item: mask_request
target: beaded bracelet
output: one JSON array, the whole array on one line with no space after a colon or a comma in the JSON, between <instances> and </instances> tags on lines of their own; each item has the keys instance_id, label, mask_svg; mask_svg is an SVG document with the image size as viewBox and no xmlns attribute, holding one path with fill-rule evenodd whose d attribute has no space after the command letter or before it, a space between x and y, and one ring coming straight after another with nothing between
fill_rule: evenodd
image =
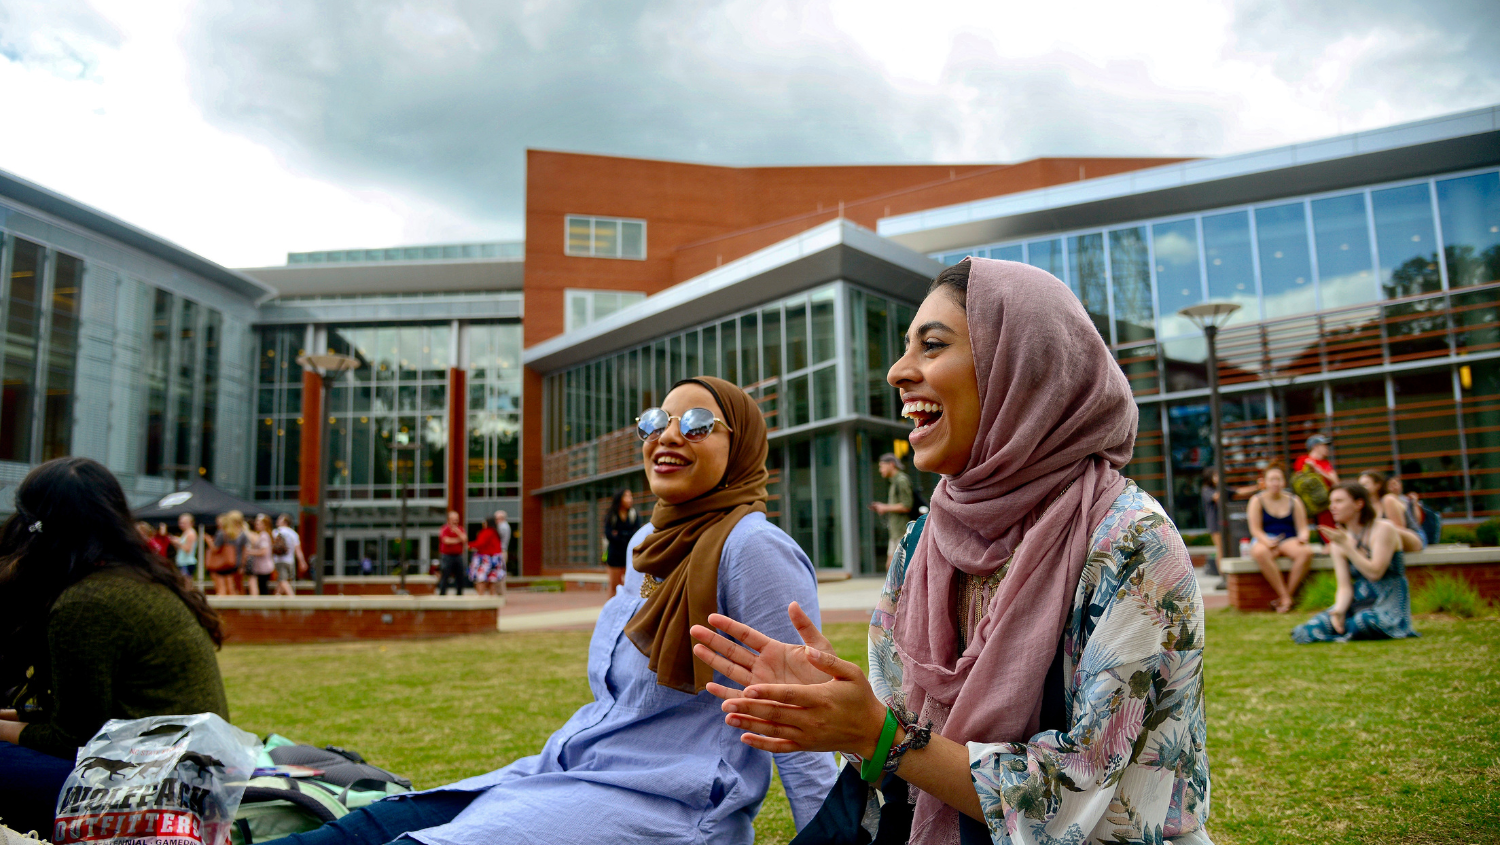
<instances>
[{"instance_id":1,"label":"beaded bracelet","mask_svg":"<svg viewBox=\"0 0 1500 845\"><path fill-rule=\"evenodd\" d=\"M897 720L893 712L888 708L886 716L878 742L873 755L868 759L862 761L860 768L860 775L863 780L872 784L876 783L881 779L884 769L883 764L889 754L898 724Z\"/></svg>"}]
</instances>

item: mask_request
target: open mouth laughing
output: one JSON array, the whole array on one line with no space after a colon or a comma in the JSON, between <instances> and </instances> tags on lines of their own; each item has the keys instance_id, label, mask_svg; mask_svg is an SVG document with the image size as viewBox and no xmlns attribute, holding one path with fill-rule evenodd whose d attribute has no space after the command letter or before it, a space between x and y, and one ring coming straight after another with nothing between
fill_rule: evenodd
<instances>
[{"instance_id":1,"label":"open mouth laughing","mask_svg":"<svg viewBox=\"0 0 1500 845\"><path fill-rule=\"evenodd\" d=\"M918 438L928 432L941 418L943 414L943 406L939 403L930 400L913 398L904 401L902 409L902 416L913 421L915 427L912 433L912 438Z\"/></svg>"},{"instance_id":2,"label":"open mouth laughing","mask_svg":"<svg viewBox=\"0 0 1500 845\"><path fill-rule=\"evenodd\" d=\"M673 473L687 468L692 462L685 457L672 452L660 451L653 458L652 463L654 472L661 474Z\"/></svg>"}]
</instances>

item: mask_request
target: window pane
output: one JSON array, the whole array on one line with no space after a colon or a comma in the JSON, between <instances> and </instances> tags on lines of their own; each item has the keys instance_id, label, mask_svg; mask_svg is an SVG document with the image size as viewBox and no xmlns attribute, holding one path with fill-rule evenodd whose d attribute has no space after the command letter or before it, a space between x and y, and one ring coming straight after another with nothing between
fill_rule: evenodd
<instances>
[{"instance_id":1,"label":"window pane","mask_svg":"<svg viewBox=\"0 0 1500 845\"><path fill-rule=\"evenodd\" d=\"M571 293L568 298L568 331L573 331L589 323L589 312L590 300L586 293Z\"/></svg>"},{"instance_id":2,"label":"window pane","mask_svg":"<svg viewBox=\"0 0 1500 845\"><path fill-rule=\"evenodd\" d=\"M1155 324L1145 231L1144 226L1110 232L1110 266L1113 284L1115 319L1116 343L1124 343L1155 338Z\"/></svg>"},{"instance_id":3,"label":"window pane","mask_svg":"<svg viewBox=\"0 0 1500 845\"><path fill-rule=\"evenodd\" d=\"M566 253L570 255L592 255L592 248L591 219L587 217L577 217L569 216L567 220L567 238Z\"/></svg>"},{"instance_id":4,"label":"window pane","mask_svg":"<svg viewBox=\"0 0 1500 845\"><path fill-rule=\"evenodd\" d=\"M719 373L718 363L719 359L717 331L716 326L709 326L702 329L702 374L717 377Z\"/></svg>"},{"instance_id":5,"label":"window pane","mask_svg":"<svg viewBox=\"0 0 1500 845\"><path fill-rule=\"evenodd\" d=\"M1267 319L1316 311L1316 307L1303 204L1299 202L1255 210L1263 302Z\"/></svg>"},{"instance_id":6,"label":"window pane","mask_svg":"<svg viewBox=\"0 0 1500 845\"><path fill-rule=\"evenodd\" d=\"M1203 298L1196 223L1192 218L1159 224L1152 227L1152 233L1158 296L1160 303L1162 333L1169 337L1197 331L1191 322L1177 314L1180 309L1201 302Z\"/></svg>"},{"instance_id":7,"label":"window pane","mask_svg":"<svg viewBox=\"0 0 1500 845\"><path fill-rule=\"evenodd\" d=\"M759 345L756 314L752 313L742 316L740 322L740 339L741 361L740 374L744 385L751 385L760 382L759 365Z\"/></svg>"},{"instance_id":8,"label":"window pane","mask_svg":"<svg viewBox=\"0 0 1500 845\"><path fill-rule=\"evenodd\" d=\"M833 359L836 349L835 325L833 292L830 288L812 294L811 313L811 337L812 363L816 364Z\"/></svg>"},{"instance_id":9,"label":"window pane","mask_svg":"<svg viewBox=\"0 0 1500 845\"><path fill-rule=\"evenodd\" d=\"M1022 245L1016 244L1008 246L996 248L991 250L991 257L1001 260L1020 262L1023 260L1024 252Z\"/></svg>"},{"instance_id":10,"label":"window pane","mask_svg":"<svg viewBox=\"0 0 1500 845\"><path fill-rule=\"evenodd\" d=\"M1311 202L1318 271L1319 296L1322 309L1328 309L1368 302L1377 298L1372 263L1365 200L1363 194L1350 194Z\"/></svg>"},{"instance_id":11,"label":"window pane","mask_svg":"<svg viewBox=\"0 0 1500 845\"><path fill-rule=\"evenodd\" d=\"M645 247L644 224L639 222L622 221L620 225L621 257L641 259L645 257Z\"/></svg>"},{"instance_id":12,"label":"window pane","mask_svg":"<svg viewBox=\"0 0 1500 845\"><path fill-rule=\"evenodd\" d=\"M42 460L48 460L69 454L73 420L72 416L77 347L78 306L81 289L83 264L78 258L62 253L57 253L48 335L48 370L43 412Z\"/></svg>"},{"instance_id":13,"label":"window pane","mask_svg":"<svg viewBox=\"0 0 1500 845\"><path fill-rule=\"evenodd\" d=\"M726 380L736 384L742 384L739 379L738 356L738 345L736 341L736 325L733 319L720 324L722 377Z\"/></svg>"},{"instance_id":14,"label":"window pane","mask_svg":"<svg viewBox=\"0 0 1500 845\"><path fill-rule=\"evenodd\" d=\"M787 380L787 418L786 423L788 427L792 427L804 424L810 421L810 408L808 384L808 378L805 374Z\"/></svg>"},{"instance_id":15,"label":"window pane","mask_svg":"<svg viewBox=\"0 0 1500 845\"><path fill-rule=\"evenodd\" d=\"M674 335L669 340L669 379L673 384L693 374L684 370L683 357L683 339L681 335Z\"/></svg>"},{"instance_id":16,"label":"window pane","mask_svg":"<svg viewBox=\"0 0 1500 845\"><path fill-rule=\"evenodd\" d=\"M768 379L779 377L782 373L781 351L781 316L779 308L771 308L761 312L762 350L762 361L764 368L764 377Z\"/></svg>"},{"instance_id":17,"label":"window pane","mask_svg":"<svg viewBox=\"0 0 1500 845\"><path fill-rule=\"evenodd\" d=\"M838 406L836 366L830 366L813 372L813 378L814 420L830 419L837 415Z\"/></svg>"},{"instance_id":18,"label":"window pane","mask_svg":"<svg viewBox=\"0 0 1500 845\"><path fill-rule=\"evenodd\" d=\"M841 510L839 506L841 481L838 465L838 433L820 434L815 441L815 446L817 501L816 506L818 543L816 565L821 568L834 568L842 566L841 549Z\"/></svg>"},{"instance_id":19,"label":"window pane","mask_svg":"<svg viewBox=\"0 0 1500 845\"><path fill-rule=\"evenodd\" d=\"M863 315L866 339L866 412L875 417L894 419L898 418L897 393L886 381L886 374L896 358L891 339L891 327L892 317L889 303L884 299L868 295L864 302Z\"/></svg>"},{"instance_id":20,"label":"window pane","mask_svg":"<svg viewBox=\"0 0 1500 845\"><path fill-rule=\"evenodd\" d=\"M1059 279L1063 278L1062 243L1060 239L1047 240L1027 243L1027 255L1026 262L1050 273Z\"/></svg>"},{"instance_id":21,"label":"window pane","mask_svg":"<svg viewBox=\"0 0 1500 845\"><path fill-rule=\"evenodd\" d=\"M595 219L593 234L593 255L601 257L619 257L619 226L616 221Z\"/></svg>"},{"instance_id":22,"label":"window pane","mask_svg":"<svg viewBox=\"0 0 1500 845\"><path fill-rule=\"evenodd\" d=\"M786 333L787 371L795 371L805 368L808 364L806 304L801 302L786 306Z\"/></svg>"},{"instance_id":23,"label":"window pane","mask_svg":"<svg viewBox=\"0 0 1500 845\"><path fill-rule=\"evenodd\" d=\"M1080 299L1096 328L1107 343L1112 342L1108 319L1108 306L1106 286L1103 237L1102 233L1097 233L1068 238L1068 252L1069 264L1068 285Z\"/></svg>"},{"instance_id":24,"label":"window pane","mask_svg":"<svg viewBox=\"0 0 1500 845\"><path fill-rule=\"evenodd\" d=\"M1471 286L1500 280L1500 173L1491 172L1437 183L1437 192L1449 278L1450 288Z\"/></svg>"},{"instance_id":25,"label":"window pane","mask_svg":"<svg viewBox=\"0 0 1500 845\"><path fill-rule=\"evenodd\" d=\"M1442 290L1437 262L1436 242L1428 184L1414 185L1372 192L1371 196L1375 227L1381 287L1386 299Z\"/></svg>"},{"instance_id":26,"label":"window pane","mask_svg":"<svg viewBox=\"0 0 1500 845\"><path fill-rule=\"evenodd\" d=\"M699 351L699 334L696 330L686 334L684 342L685 346L685 370L689 377L695 377L702 374L701 361Z\"/></svg>"},{"instance_id":27,"label":"window pane","mask_svg":"<svg viewBox=\"0 0 1500 845\"><path fill-rule=\"evenodd\" d=\"M1241 212L1202 217L1208 293L1210 299L1234 301L1242 306L1230 319L1229 324L1256 322L1260 317L1256 293L1251 251L1248 212Z\"/></svg>"}]
</instances>

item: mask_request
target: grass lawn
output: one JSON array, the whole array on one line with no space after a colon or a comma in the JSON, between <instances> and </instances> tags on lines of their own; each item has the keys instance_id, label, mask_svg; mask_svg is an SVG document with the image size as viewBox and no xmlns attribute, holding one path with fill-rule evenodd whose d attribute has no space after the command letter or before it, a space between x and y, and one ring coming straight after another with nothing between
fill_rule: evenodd
<instances>
[{"instance_id":1,"label":"grass lawn","mask_svg":"<svg viewBox=\"0 0 1500 845\"><path fill-rule=\"evenodd\" d=\"M1209 832L1220 845L1293 842L1366 843L1500 843L1500 620L1418 617L1419 640L1296 647L1289 639L1290 617L1216 610L1208 614L1207 701L1213 793ZM303 742L345 746L427 788L490 770L537 751L551 732L589 698L586 677L586 631L489 635L413 642L225 647L220 657L235 724L262 735L275 732ZM756 823L759 843L785 843L792 837L791 815L776 783ZM864 661L863 625L831 625L829 633L841 655Z\"/></svg>"}]
</instances>

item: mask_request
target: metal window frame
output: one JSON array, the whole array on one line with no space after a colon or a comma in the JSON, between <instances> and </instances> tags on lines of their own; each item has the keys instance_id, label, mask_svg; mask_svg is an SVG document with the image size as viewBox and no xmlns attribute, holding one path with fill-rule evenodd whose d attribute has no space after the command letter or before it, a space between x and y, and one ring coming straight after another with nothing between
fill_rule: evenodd
<instances>
[{"instance_id":1,"label":"metal window frame","mask_svg":"<svg viewBox=\"0 0 1500 845\"><path fill-rule=\"evenodd\" d=\"M571 257L587 257L645 261L649 255L648 242L648 221L644 219L580 214L564 214L564 255ZM623 254L623 238L619 236L620 228L623 223L636 223L641 225L641 252L639 256ZM613 222L617 227L617 236L615 240L615 254L605 254L597 251L597 222ZM589 252L575 251L571 249L569 240L572 224L576 220L587 220L589 224Z\"/></svg>"}]
</instances>

